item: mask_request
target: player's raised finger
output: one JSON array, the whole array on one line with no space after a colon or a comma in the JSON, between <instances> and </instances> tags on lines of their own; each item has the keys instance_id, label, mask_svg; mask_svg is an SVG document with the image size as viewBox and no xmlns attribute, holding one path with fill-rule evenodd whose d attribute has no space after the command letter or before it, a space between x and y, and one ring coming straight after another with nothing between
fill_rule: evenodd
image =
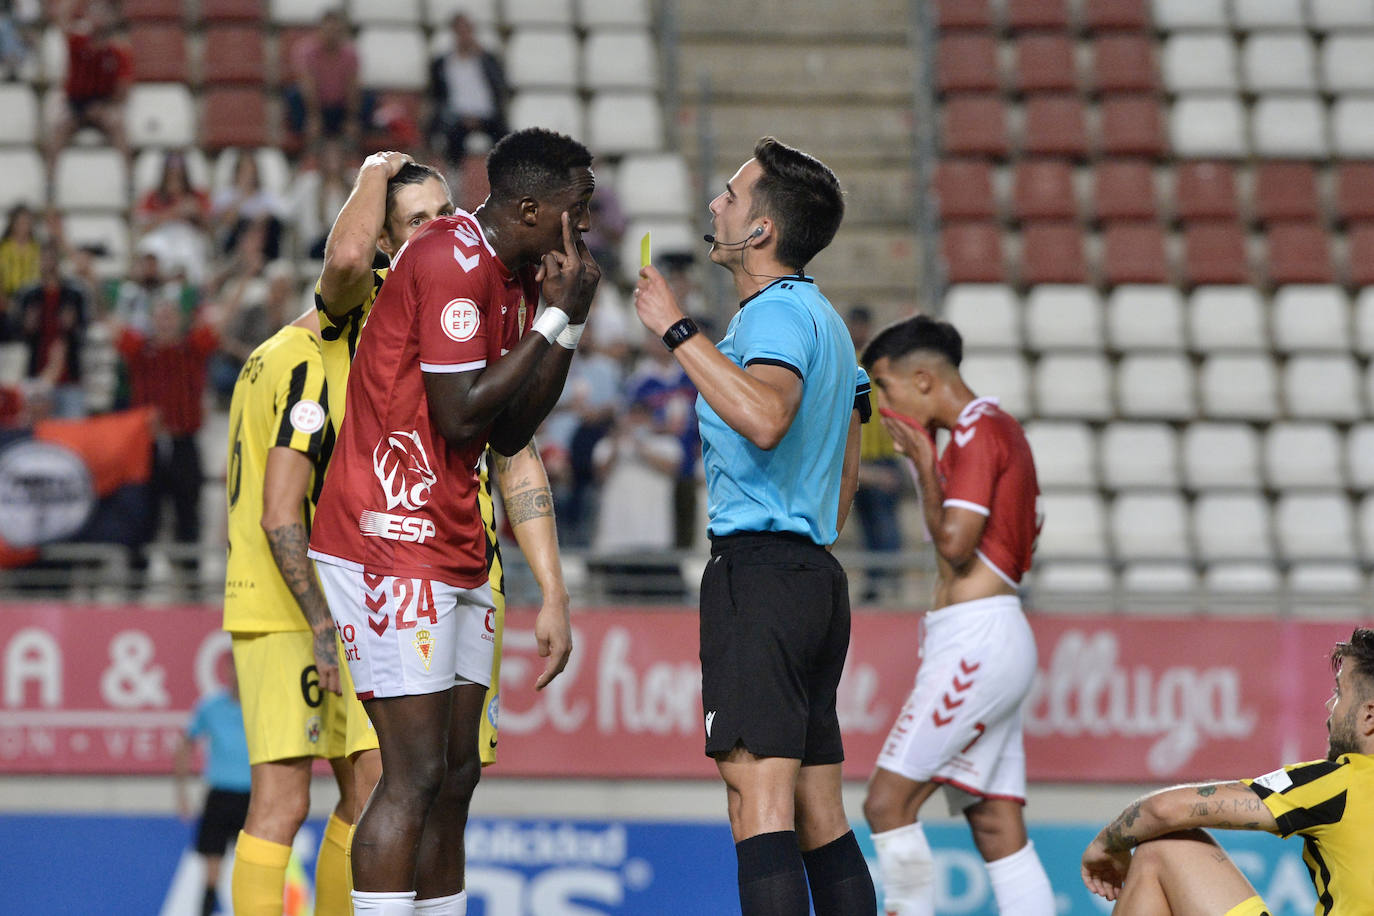
<instances>
[{"instance_id":1,"label":"player's raised finger","mask_svg":"<svg viewBox=\"0 0 1374 916\"><path fill-rule=\"evenodd\" d=\"M567 211L563 211L561 217L564 248L564 254L568 259L580 261L580 257L575 239L573 233L572 221Z\"/></svg>"}]
</instances>

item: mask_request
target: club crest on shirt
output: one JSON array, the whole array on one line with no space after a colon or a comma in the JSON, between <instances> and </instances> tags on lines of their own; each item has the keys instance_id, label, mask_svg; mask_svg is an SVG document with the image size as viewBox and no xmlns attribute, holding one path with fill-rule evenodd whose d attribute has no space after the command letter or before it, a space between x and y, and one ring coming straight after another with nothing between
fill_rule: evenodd
<instances>
[{"instance_id":1,"label":"club crest on shirt","mask_svg":"<svg viewBox=\"0 0 1374 916\"><path fill-rule=\"evenodd\" d=\"M316 400L300 400L289 411L289 420L293 428L302 434L311 435L322 430L325 424L326 414L322 407Z\"/></svg>"},{"instance_id":2,"label":"club crest on shirt","mask_svg":"<svg viewBox=\"0 0 1374 916\"><path fill-rule=\"evenodd\" d=\"M445 335L453 341L461 343L471 340L480 328L480 313L477 304L471 299L459 298L450 301L443 309L441 315L441 327Z\"/></svg>"},{"instance_id":3,"label":"club crest on shirt","mask_svg":"<svg viewBox=\"0 0 1374 916\"><path fill-rule=\"evenodd\" d=\"M321 718L316 714L307 721L305 730L306 738L310 744L317 744L320 738L322 730Z\"/></svg>"},{"instance_id":4,"label":"club crest on shirt","mask_svg":"<svg viewBox=\"0 0 1374 916\"><path fill-rule=\"evenodd\" d=\"M427 672L430 668L434 646L434 641L429 629L419 629L416 634L413 644Z\"/></svg>"}]
</instances>

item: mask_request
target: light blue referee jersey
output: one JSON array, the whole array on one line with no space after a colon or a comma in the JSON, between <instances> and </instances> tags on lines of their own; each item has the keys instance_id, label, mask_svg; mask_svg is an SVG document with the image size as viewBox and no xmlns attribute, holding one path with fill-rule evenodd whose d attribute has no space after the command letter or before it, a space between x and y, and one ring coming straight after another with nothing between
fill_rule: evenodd
<instances>
[{"instance_id":1,"label":"light blue referee jersey","mask_svg":"<svg viewBox=\"0 0 1374 916\"><path fill-rule=\"evenodd\" d=\"M852 339L841 318L808 276L781 278L743 302L717 349L741 368L760 362L788 367L803 380L801 406L782 440L773 450L761 450L728 426L700 395L697 404L708 496L709 532L715 537L744 532L789 532L802 535L823 546L835 542L842 468L850 417L860 394L866 408L869 377L856 361Z\"/></svg>"}]
</instances>

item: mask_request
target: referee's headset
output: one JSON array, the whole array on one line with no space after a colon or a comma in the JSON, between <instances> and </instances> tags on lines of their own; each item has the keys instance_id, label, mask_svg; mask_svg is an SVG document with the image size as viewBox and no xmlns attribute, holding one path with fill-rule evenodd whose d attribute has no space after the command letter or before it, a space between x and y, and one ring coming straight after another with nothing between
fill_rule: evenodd
<instances>
[{"instance_id":1,"label":"referee's headset","mask_svg":"<svg viewBox=\"0 0 1374 916\"><path fill-rule=\"evenodd\" d=\"M746 246L755 238L761 236L764 232L764 227L758 225L745 239L735 242L719 242L715 236L708 234L703 236L703 240L711 244L729 248Z\"/></svg>"}]
</instances>

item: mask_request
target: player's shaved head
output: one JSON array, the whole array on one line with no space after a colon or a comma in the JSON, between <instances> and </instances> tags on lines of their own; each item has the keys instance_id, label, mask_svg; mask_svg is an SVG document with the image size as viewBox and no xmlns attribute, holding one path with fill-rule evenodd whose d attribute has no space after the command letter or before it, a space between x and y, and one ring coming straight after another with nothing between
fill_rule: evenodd
<instances>
[{"instance_id":1,"label":"player's shaved head","mask_svg":"<svg viewBox=\"0 0 1374 916\"><path fill-rule=\"evenodd\" d=\"M889 325L878 332L864 349L861 359L862 364L871 370L878 361L885 358L894 363L913 356L933 356L941 358L956 370L962 361L963 347L961 335L950 323L919 314Z\"/></svg>"},{"instance_id":2,"label":"player's shaved head","mask_svg":"<svg viewBox=\"0 0 1374 916\"><path fill-rule=\"evenodd\" d=\"M517 202L524 197L538 198L566 189L571 183L574 170L591 168L592 154L583 144L563 134L542 128L529 128L506 135L492 148L487 159L487 170L492 204L508 204Z\"/></svg>"},{"instance_id":3,"label":"player's shaved head","mask_svg":"<svg viewBox=\"0 0 1374 916\"><path fill-rule=\"evenodd\" d=\"M1337 643L1331 652L1331 661L1333 672L1338 672L1345 668L1351 670L1355 676L1354 681L1358 686L1362 698L1374 696L1374 629L1366 628L1355 628L1349 641Z\"/></svg>"}]
</instances>

